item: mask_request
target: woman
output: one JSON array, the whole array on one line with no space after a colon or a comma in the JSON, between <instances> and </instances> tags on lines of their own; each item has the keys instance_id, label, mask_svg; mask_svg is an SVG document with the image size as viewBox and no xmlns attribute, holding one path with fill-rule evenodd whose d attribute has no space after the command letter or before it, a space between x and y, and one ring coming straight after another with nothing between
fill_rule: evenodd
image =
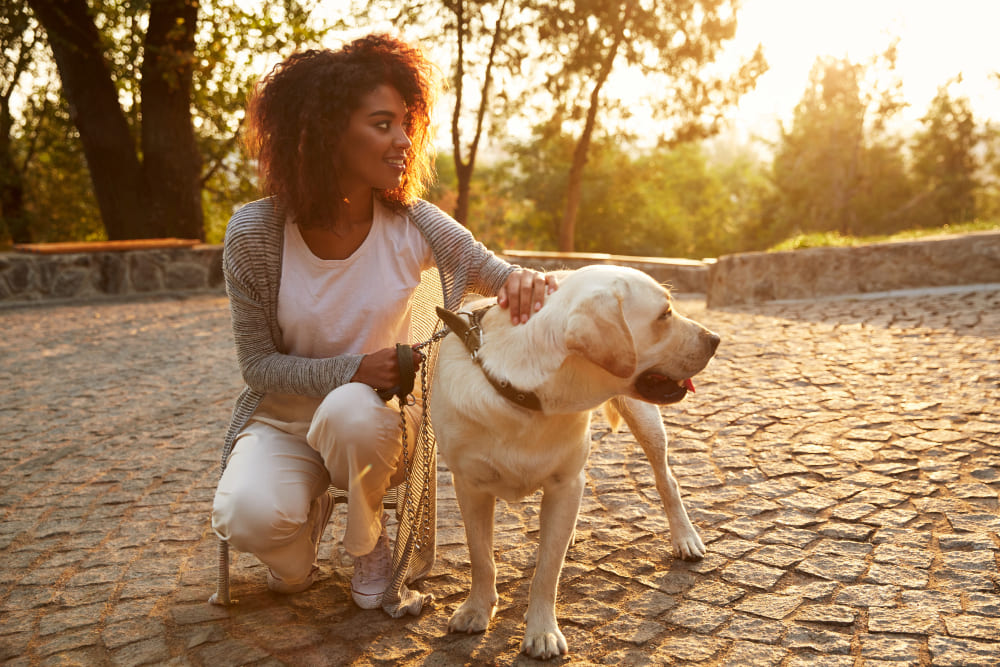
<instances>
[{"instance_id":1,"label":"woman","mask_svg":"<svg viewBox=\"0 0 1000 667\"><path fill-rule=\"evenodd\" d=\"M356 560L351 595L360 608L377 608L391 573L390 552L381 503L386 490L403 479L399 414L375 392L401 384L395 344L407 341L412 296L424 269L438 267L447 307L454 310L466 293L495 294L515 322L525 323L556 284L545 275L511 266L493 255L456 222L417 196L431 175L429 120L434 96L432 66L418 49L386 35L371 35L337 50L313 50L290 56L259 83L248 105L249 138L268 198L243 206L230 221L225 238L224 269L238 360L246 386L238 399L226 441L226 465L214 499L212 520L215 533L237 550L254 553L268 568L267 585L275 592L294 593L310 587L317 573L317 549L333 507L326 490L331 483L348 491L348 514L343 547ZM412 407L408 423L417 423L419 408Z\"/></svg>"}]
</instances>

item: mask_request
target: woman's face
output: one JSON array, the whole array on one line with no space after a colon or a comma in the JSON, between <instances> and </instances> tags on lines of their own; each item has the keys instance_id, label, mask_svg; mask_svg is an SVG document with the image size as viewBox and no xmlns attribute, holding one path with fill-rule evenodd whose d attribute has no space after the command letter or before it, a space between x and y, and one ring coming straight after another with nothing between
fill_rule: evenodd
<instances>
[{"instance_id":1,"label":"woman's face","mask_svg":"<svg viewBox=\"0 0 1000 667\"><path fill-rule=\"evenodd\" d=\"M406 151L412 145L403 126L406 116L406 108L402 97L393 86L382 84L361 98L360 105L351 115L341 140L337 163L341 190L349 197L365 190L394 188L399 186L406 169Z\"/></svg>"}]
</instances>

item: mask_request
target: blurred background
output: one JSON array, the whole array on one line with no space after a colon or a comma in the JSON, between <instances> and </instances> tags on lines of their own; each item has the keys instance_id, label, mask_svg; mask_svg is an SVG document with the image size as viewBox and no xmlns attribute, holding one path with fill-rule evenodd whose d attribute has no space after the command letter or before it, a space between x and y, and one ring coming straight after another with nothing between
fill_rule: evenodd
<instances>
[{"instance_id":1,"label":"blurred background","mask_svg":"<svg viewBox=\"0 0 1000 667\"><path fill-rule=\"evenodd\" d=\"M525 0L326 1L168 0L4 0L0 15L0 250L14 243L177 237L221 243L229 217L238 206L259 197L254 166L240 144L246 95L258 78L296 49L332 47L371 31L390 32L421 43L438 65L445 88L436 113L438 184L426 195L495 249L554 250L700 259L744 251L855 243L885 238L1000 228L1000 62L994 44L1000 6L991 0L839 0Z\"/></svg>"}]
</instances>

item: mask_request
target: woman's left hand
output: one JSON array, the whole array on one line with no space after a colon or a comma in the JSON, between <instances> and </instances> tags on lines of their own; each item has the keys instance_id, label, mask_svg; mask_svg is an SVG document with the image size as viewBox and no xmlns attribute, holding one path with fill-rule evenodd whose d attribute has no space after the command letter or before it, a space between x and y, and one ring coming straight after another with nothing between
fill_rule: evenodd
<instances>
[{"instance_id":1,"label":"woman's left hand","mask_svg":"<svg viewBox=\"0 0 1000 667\"><path fill-rule=\"evenodd\" d=\"M497 296L498 304L503 308L509 308L512 322L516 324L526 323L532 314L537 311L543 306L546 294L550 294L558 289L558 282L555 274L548 274L528 269L519 269L510 274Z\"/></svg>"}]
</instances>

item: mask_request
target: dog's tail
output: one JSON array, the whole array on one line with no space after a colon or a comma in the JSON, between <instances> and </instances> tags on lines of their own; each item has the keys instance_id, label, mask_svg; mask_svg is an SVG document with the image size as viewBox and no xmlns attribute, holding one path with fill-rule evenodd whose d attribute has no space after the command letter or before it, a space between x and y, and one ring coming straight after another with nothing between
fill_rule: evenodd
<instances>
[{"instance_id":1,"label":"dog's tail","mask_svg":"<svg viewBox=\"0 0 1000 667\"><path fill-rule=\"evenodd\" d=\"M610 426L613 434L618 432L623 421L623 417L615 404L615 400L610 400L602 405L603 413Z\"/></svg>"}]
</instances>

